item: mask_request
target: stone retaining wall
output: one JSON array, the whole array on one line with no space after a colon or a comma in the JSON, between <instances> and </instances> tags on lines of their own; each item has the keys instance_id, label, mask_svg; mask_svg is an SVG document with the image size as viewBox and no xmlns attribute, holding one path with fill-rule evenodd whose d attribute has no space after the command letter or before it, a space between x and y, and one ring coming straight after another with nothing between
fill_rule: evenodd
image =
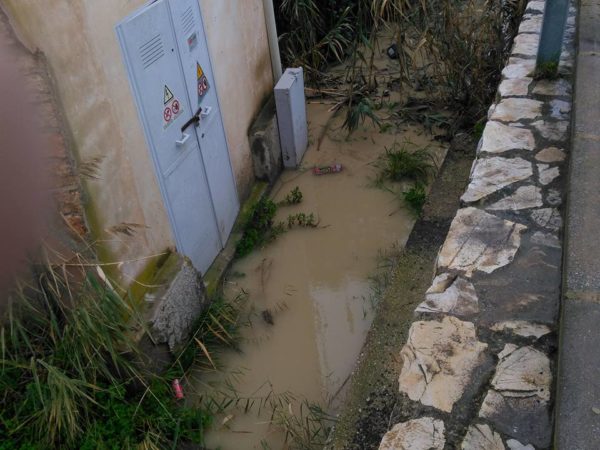
<instances>
[{"instance_id":1,"label":"stone retaining wall","mask_svg":"<svg viewBox=\"0 0 600 450\"><path fill-rule=\"evenodd\" d=\"M570 9L558 80L537 80L532 79L545 2L536 0L529 2L498 90L497 101L490 109L467 190L462 197L463 208L458 211L439 254L433 283L415 312L416 320L411 326L407 342L400 354L402 366L399 376L399 388L402 398L399 417L403 420L391 428L382 439L380 449L468 449L472 450L541 449L551 448L557 337L561 279L563 186L569 139L575 9Z\"/></svg>"}]
</instances>

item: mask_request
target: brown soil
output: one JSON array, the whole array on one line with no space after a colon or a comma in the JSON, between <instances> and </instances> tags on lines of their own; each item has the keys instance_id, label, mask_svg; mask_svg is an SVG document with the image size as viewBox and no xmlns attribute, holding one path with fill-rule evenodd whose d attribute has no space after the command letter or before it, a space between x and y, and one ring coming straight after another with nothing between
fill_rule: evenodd
<instances>
[{"instance_id":1,"label":"brown soil","mask_svg":"<svg viewBox=\"0 0 600 450\"><path fill-rule=\"evenodd\" d=\"M405 248L397 258L392 277L381 301L356 369L353 374L343 413L340 416L329 449L377 449L384 433L396 423L399 394L397 380L401 363L399 359L400 351L406 340L415 307L421 302L433 277L435 261L439 248L445 239L450 224L459 206L459 199L467 183L475 151L476 139L468 134L458 134L454 139L438 177L433 185L422 215L415 225Z\"/></svg>"}]
</instances>

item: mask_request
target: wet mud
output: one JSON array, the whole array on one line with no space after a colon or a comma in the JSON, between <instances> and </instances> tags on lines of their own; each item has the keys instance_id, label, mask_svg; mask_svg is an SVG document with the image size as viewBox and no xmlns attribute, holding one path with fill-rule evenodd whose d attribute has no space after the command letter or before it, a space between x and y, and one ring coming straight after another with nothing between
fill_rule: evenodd
<instances>
[{"instance_id":1,"label":"wet mud","mask_svg":"<svg viewBox=\"0 0 600 450\"><path fill-rule=\"evenodd\" d=\"M223 373L200 377L197 388L210 391L216 385L226 383L235 395L256 400L251 412L235 411L218 418L207 438L207 448L235 449L268 448L286 448L285 433L271 422L270 406L274 398L286 398L289 392L297 402L289 402L290 411L297 415L301 399L317 405L330 414L338 413L375 314L371 275L376 273L381 262L381 250L404 247L417 217L403 205L399 192L404 186L397 185L390 191L373 186L378 172L375 161L395 142L415 147L427 146L438 161L442 161L447 149L417 126L407 126L399 133L382 133L374 126L364 126L350 137L340 128L341 118L331 118L330 105L308 104L310 146L298 171L285 171L271 193L275 202L280 201L296 186L303 193L303 201L297 205L280 207L275 221L287 221L287 216L298 212L313 213L318 217L318 228L292 228L272 243L235 262L224 288L225 294L229 299L243 292L249 315L250 326L243 328L240 352L230 352L222 359ZM313 167L328 166L341 163L343 170L338 173L317 176L312 173Z\"/></svg>"},{"instance_id":2,"label":"wet mud","mask_svg":"<svg viewBox=\"0 0 600 450\"><path fill-rule=\"evenodd\" d=\"M400 402L397 377L400 372L399 352L405 343L415 307L422 301L433 277L435 261L439 248L444 241L451 222L460 204L459 199L467 184L472 162L475 155L476 139L466 134L458 134L453 140L439 175L433 184L422 215L416 223L408 239L404 250L397 258L392 279L381 302L360 358L358 366L352 377L346 402L338 419L330 444L327 448L360 450L377 449L383 435L394 424L410 412L401 410L407 402Z\"/></svg>"}]
</instances>

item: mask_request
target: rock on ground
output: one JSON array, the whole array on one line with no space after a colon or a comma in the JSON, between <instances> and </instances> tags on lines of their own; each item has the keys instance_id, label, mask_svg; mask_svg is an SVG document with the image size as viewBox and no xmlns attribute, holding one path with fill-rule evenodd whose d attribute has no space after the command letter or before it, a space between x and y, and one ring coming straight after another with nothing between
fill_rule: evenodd
<instances>
[{"instance_id":1,"label":"rock on ground","mask_svg":"<svg viewBox=\"0 0 600 450\"><path fill-rule=\"evenodd\" d=\"M560 214L558 210L554 208L541 208L531 212L531 217L536 223L542 227L547 228L553 231L558 231L562 226L562 219Z\"/></svg>"},{"instance_id":2,"label":"rock on ground","mask_svg":"<svg viewBox=\"0 0 600 450\"><path fill-rule=\"evenodd\" d=\"M397 424L389 431L385 434L378 449L381 450L443 450L445 444L444 427L444 423L440 420L436 420L430 417L425 417Z\"/></svg>"},{"instance_id":3,"label":"rock on ground","mask_svg":"<svg viewBox=\"0 0 600 450\"><path fill-rule=\"evenodd\" d=\"M499 362L494 376L491 383L492 387L487 393L479 412L479 416L487 419L493 423L496 429L522 441L529 442L539 447L546 447L550 445L551 437L551 431L550 412L547 407L550 399L550 391L552 378L549 358L543 353L529 346L521 347L511 344L507 344L503 351L498 354Z\"/></svg>"},{"instance_id":4,"label":"rock on ground","mask_svg":"<svg viewBox=\"0 0 600 450\"><path fill-rule=\"evenodd\" d=\"M495 121L489 121L486 126L482 138L482 143L481 152L494 153L500 153L515 149L533 150L535 147L535 142L533 134L530 130L503 124ZM504 80L507 82L516 80Z\"/></svg>"},{"instance_id":5,"label":"rock on ground","mask_svg":"<svg viewBox=\"0 0 600 450\"><path fill-rule=\"evenodd\" d=\"M409 331L408 341L400 353L403 364L399 379L399 388L401 392L406 393L411 400L418 401L427 406L431 406L446 412L450 412L455 402L461 398L475 368L481 364L487 344L482 343L477 340L474 324L446 315L441 322L435 321L420 321L413 323Z\"/></svg>"},{"instance_id":6,"label":"rock on ground","mask_svg":"<svg viewBox=\"0 0 600 450\"><path fill-rule=\"evenodd\" d=\"M470 182L466 191L461 198L462 201L468 203L477 201L516 182L528 179L533 175L532 163L521 158L489 157L491 158L478 159L474 167Z\"/></svg>"},{"instance_id":7,"label":"rock on ground","mask_svg":"<svg viewBox=\"0 0 600 450\"><path fill-rule=\"evenodd\" d=\"M445 242L438 257L438 267L464 271L466 276L470 277L476 271L489 273L510 263L513 259L520 246L521 240L520 234L527 228L523 225L502 219L475 208L463 208L457 212L455 219L452 223Z\"/></svg>"},{"instance_id":8,"label":"rock on ground","mask_svg":"<svg viewBox=\"0 0 600 450\"><path fill-rule=\"evenodd\" d=\"M518 210L539 207L543 205L542 194L541 189L538 187L533 185L521 186L512 194L498 201L487 207L488 210Z\"/></svg>"},{"instance_id":9,"label":"rock on ground","mask_svg":"<svg viewBox=\"0 0 600 450\"><path fill-rule=\"evenodd\" d=\"M536 160L546 163L556 162L560 162L564 160L566 156L565 155L564 151L556 147L547 147L539 152L536 156Z\"/></svg>"},{"instance_id":10,"label":"rock on ground","mask_svg":"<svg viewBox=\"0 0 600 450\"><path fill-rule=\"evenodd\" d=\"M550 398L550 388L551 376L550 363L548 357L543 353L531 347L524 347L518 348L511 344L507 344L502 352L499 354L500 360L491 383L494 389L505 396L518 397L527 397L536 396L541 400L547 402Z\"/></svg>"},{"instance_id":11,"label":"rock on ground","mask_svg":"<svg viewBox=\"0 0 600 450\"><path fill-rule=\"evenodd\" d=\"M546 325L533 323L521 320L514 320L512 321L506 321L493 324L490 328L493 331L509 331L516 335L524 337L533 337L538 338L551 332L550 328Z\"/></svg>"},{"instance_id":12,"label":"rock on ground","mask_svg":"<svg viewBox=\"0 0 600 450\"><path fill-rule=\"evenodd\" d=\"M425 295L425 300L416 308L416 312L445 313L449 313L459 316L468 316L479 312L478 300L474 286L464 278L446 273L436 277L433 281L432 285L427 291Z\"/></svg>"},{"instance_id":13,"label":"rock on ground","mask_svg":"<svg viewBox=\"0 0 600 450\"><path fill-rule=\"evenodd\" d=\"M462 443L461 448L463 450L505 450L505 447L499 434L492 431L492 430L488 425L482 424L475 424L477 425L472 425L468 428L467 433Z\"/></svg>"},{"instance_id":14,"label":"rock on ground","mask_svg":"<svg viewBox=\"0 0 600 450\"><path fill-rule=\"evenodd\" d=\"M525 98L505 98L497 106L492 116L492 120L498 120L506 122L517 122L524 119L534 119L541 115L543 103L539 101Z\"/></svg>"}]
</instances>

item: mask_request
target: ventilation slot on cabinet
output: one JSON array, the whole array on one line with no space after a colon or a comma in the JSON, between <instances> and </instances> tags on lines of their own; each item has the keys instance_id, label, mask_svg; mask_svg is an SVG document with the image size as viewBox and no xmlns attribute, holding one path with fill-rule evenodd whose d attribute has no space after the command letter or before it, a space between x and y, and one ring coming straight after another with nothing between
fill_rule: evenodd
<instances>
[{"instance_id":1,"label":"ventilation slot on cabinet","mask_svg":"<svg viewBox=\"0 0 600 450\"><path fill-rule=\"evenodd\" d=\"M163 43L160 34L158 34L142 45L140 47L140 55L142 60L142 64L145 70L161 58L164 54Z\"/></svg>"},{"instance_id":2,"label":"ventilation slot on cabinet","mask_svg":"<svg viewBox=\"0 0 600 450\"><path fill-rule=\"evenodd\" d=\"M186 9L182 15L182 28L184 32L185 35L187 35L193 30L194 26L194 16L192 7L191 6Z\"/></svg>"}]
</instances>

